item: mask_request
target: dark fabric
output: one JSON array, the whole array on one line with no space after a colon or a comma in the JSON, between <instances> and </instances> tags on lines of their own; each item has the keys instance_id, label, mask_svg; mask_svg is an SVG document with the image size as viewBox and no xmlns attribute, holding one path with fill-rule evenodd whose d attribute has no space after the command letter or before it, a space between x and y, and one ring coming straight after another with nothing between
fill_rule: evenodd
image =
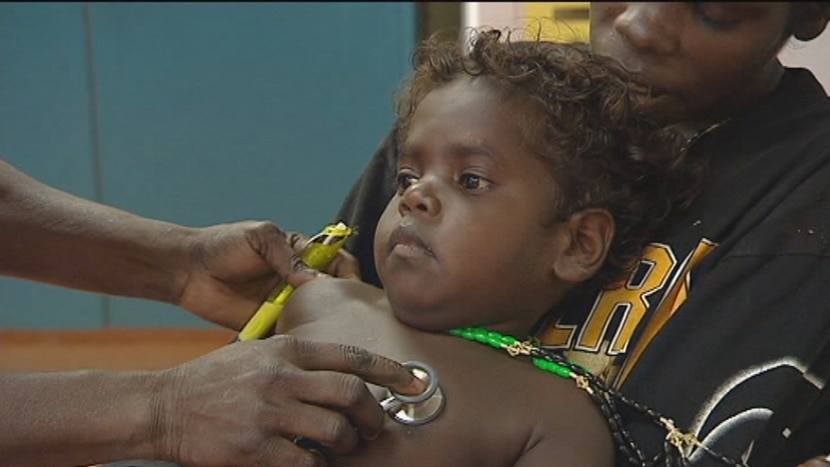
<instances>
[{"instance_id":1,"label":"dark fabric","mask_svg":"<svg viewBox=\"0 0 830 467\"><path fill-rule=\"evenodd\" d=\"M830 334L830 101L813 76L806 70L788 69L777 91L758 105L696 141L691 154L711 160L703 194L686 214L675 219L657 245L675 262L661 285L640 298L646 302L646 311L628 348L613 348L624 319L637 307L621 303L613 320L603 324L604 343L594 346L584 345L585 324L593 314L597 299L593 295L566 307L570 312L559 321L575 336L563 347L573 359L602 357L619 365L661 307L662 292L684 282L684 276L678 273L701 244L712 246L712 252L691 271L688 299L651 342L622 386L623 392L674 420L683 430L690 431L712 448L736 459L755 451L748 465L792 467L812 457L830 452L830 393L824 384L830 379L830 362L822 354ZM372 242L377 221L395 190L397 151L394 130L383 142L345 200L336 218L360 230L347 249L359 259L365 281L380 286L374 266ZM629 427L650 453L658 452L666 433L643 419L631 418ZM721 465L698 448L691 454L693 467ZM781 436L782 426L793 432L789 437ZM542 326L538 335L545 336L550 327ZM762 440L764 446L753 446L753 440ZM129 464L148 467L160 464Z\"/></svg>"},{"instance_id":2,"label":"dark fabric","mask_svg":"<svg viewBox=\"0 0 830 467\"><path fill-rule=\"evenodd\" d=\"M812 452L816 455L828 453L830 449L830 391L815 391L814 378L830 379L830 335L828 335L824 347L815 359L815 365L790 392L778 410L771 418L755 445L753 452L753 467L795 466L806 460L803 453ZM780 448L786 442L786 449Z\"/></svg>"},{"instance_id":3,"label":"dark fabric","mask_svg":"<svg viewBox=\"0 0 830 467\"><path fill-rule=\"evenodd\" d=\"M180 467L176 464L162 461L144 460L130 460L126 461L118 461L106 464L102 464L102 466L111 467Z\"/></svg>"},{"instance_id":4,"label":"dark fabric","mask_svg":"<svg viewBox=\"0 0 830 467\"><path fill-rule=\"evenodd\" d=\"M337 214L335 222L341 221L358 230L344 248L359 259L362 281L381 287L374 263L373 241L377 223L386 206L396 191L395 182L398 155L397 150L396 132L394 128L381 144L361 176L353 186Z\"/></svg>"},{"instance_id":5,"label":"dark fabric","mask_svg":"<svg viewBox=\"0 0 830 467\"><path fill-rule=\"evenodd\" d=\"M599 333L604 337L599 345L587 340L586 322L595 314L596 294L566 307L569 312L558 324L572 331L572 339L559 347L578 360L604 359L614 364L602 370L613 376L657 312L665 291L671 288L690 293L686 301L651 342L621 387L626 394L655 408L717 450L737 458L753 450L753 440L760 436L768 419L795 391L814 414L828 409L827 389L819 392L830 375L813 376L820 344L830 332L830 100L808 70L788 69L777 91L754 107L694 142L691 154L709 159L709 170L702 195L687 213L673 220L657 245L673 262L664 282L637 300L644 302L644 315L626 348L613 347L624 323L636 311L637 303L621 303ZM362 264L364 279L377 285L371 246L375 223L394 190L394 172L397 155L391 134L375 155L340 210L338 219L361 226L363 238L349 247ZM829 451L830 422L811 417L785 445L781 436L775 436L759 453L770 459L780 455L799 462ZM633 431L655 453L665 433L644 422L631 421ZM713 249L688 277L679 273L700 247ZM691 455L695 466L719 465L698 449ZM540 337L551 336L549 326L540 326ZM653 267L639 274L655 274Z\"/></svg>"},{"instance_id":6,"label":"dark fabric","mask_svg":"<svg viewBox=\"0 0 830 467\"><path fill-rule=\"evenodd\" d=\"M676 420L679 425L695 432L708 446L736 458L756 450L753 441L763 433L767 420L784 404L792 390L801 391L805 402L816 396L830 374L818 375L818 356L830 330L829 286L830 282L830 99L807 70L788 70L775 94L704 138L692 148L694 154L711 160L704 193L690 212L673 223L671 231L663 241L681 261L688 258L704 238L717 246L691 274L688 299L651 343L623 386L626 393ZM806 438L785 448L782 437L764 446L759 456L770 457L785 451L800 462L828 450L830 445L814 446ZM694 465L719 465L711 458L697 450ZM810 436L817 441L830 433L830 423L817 432ZM762 459L753 455L751 464ZM809 385L802 384L806 373Z\"/></svg>"},{"instance_id":7,"label":"dark fabric","mask_svg":"<svg viewBox=\"0 0 830 467\"><path fill-rule=\"evenodd\" d=\"M673 221L660 246L678 262L662 287L649 293L646 314L626 351L616 358L617 367L630 357L635 344L646 337L645 326L672 309L670 301L661 302L663 292L675 287L688 297L647 347L622 385L623 392L674 420L683 429L692 432L710 448L737 459L757 451L750 459L750 466L783 454L800 462L830 449L825 443L830 432L830 423L812 423L808 434L802 426L797 440L764 434L767 422L777 411L785 426L797 423L797 418L782 411L802 411L801 403L816 412L827 377L817 356L830 331L830 308L828 304L830 277L830 101L812 75L806 70L788 70L776 92L754 108L701 138L691 147L692 155L708 158L710 166L703 193L689 212ZM648 452L657 452L663 432L643 420L632 422L632 430L641 439L648 440ZM692 449L692 466L723 465L699 449ZM712 250L688 275L679 273L702 249ZM599 349L571 348L570 355L602 353ZM760 435L766 440L763 447L753 445ZM795 390L799 404L787 404ZM616 331L612 329L606 335L610 344ZM580 309L590 308L592 302L585 302Z\"/></svg>"}]
</instances>

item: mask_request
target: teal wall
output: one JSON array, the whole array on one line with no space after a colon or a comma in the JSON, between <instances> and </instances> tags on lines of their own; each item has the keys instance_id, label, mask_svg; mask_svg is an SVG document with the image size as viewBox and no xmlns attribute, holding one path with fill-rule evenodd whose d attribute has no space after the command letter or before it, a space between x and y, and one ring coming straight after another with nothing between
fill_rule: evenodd
<instances>
[{"instance_id":1,"label":"teal wall","mask_svg":"<svg viewBox=\"0 0 830 467\"><path fill-rule=\"evenodd\" d=\"M64 190L146 216L194 226L250 219L271 219L287 229L313 233L330 221L347 191L393 123L392 95L410 69L410 58L416 38L416 4L407 3L0 3L0 156L36 178ZM208 327L212 326L172 306L135 299L113 298L5 278L0 279L0 328L86 328L148 326Z\"/></svg>"}]
</instances>

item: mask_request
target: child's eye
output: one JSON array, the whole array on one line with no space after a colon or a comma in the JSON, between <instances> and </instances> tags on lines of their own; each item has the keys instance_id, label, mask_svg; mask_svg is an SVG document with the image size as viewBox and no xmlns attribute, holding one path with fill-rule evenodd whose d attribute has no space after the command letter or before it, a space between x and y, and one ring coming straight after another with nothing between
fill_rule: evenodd
<instances>
[{"instance_id":1,"label":"child's eye","mask_svg":"<svg viewBox=\"0 0 830 467\"><path fill-rule=\"evenodd\" d=\"M397 194L400 195L410 186L417 181L417 177L411 173L399 172L396 177Z\"/></svg>"},{"instance_id":2,"label":"child's eye","mask_svg":"<svg viewBox=\"0 0 830 467\"><path fill-rule=\"evenodd\" d=\"M459 185L463 188L467 190L475 191L479 191L488 188L491 184L491 182L485 178L479 175L473 174L462 174L459 178Z\"/></svg>"}]
</instances>

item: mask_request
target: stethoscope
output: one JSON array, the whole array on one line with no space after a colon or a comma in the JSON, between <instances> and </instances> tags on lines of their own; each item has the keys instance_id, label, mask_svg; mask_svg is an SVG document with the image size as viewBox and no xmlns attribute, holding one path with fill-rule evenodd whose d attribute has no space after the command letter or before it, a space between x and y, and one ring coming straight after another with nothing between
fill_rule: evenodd
<instances>
[{"instance_id":1,"label":"stethoscope","mask_svg":"<svg viewBox=\"0 0 830 467\"><path fill-rule=\"evenodd\" d=\"M380 402L380 406L393 420L406 425L419 425L427 423L435 419L444 408L445 398L439 386L439 379L436 370L427 364L421 362L410 361L401 364L412 372L415 377L427 382L427 388L419 395L404 395L387 388L386 395ZM292 441L297 445L306 449L324 453L328 450L316 441L308 438L298 437Z\"/></svg>"},{"instance_id":2,"label":"stethoscope","mask_svg":"<svg viewBox=\"0 0 830 467\"><path fill-rule=\"evenodd\" d=\"M404 395L386 388L386 396L379 402L385 412L397 422L408 425L418 425L430 422L440 414L444 407L445 399L440 387L438 374L434 368L422 362L411 361L402 363L404 367L408 368L417 378L427 382L427 388L419 395Z\"/></svg>"}]
</instances>

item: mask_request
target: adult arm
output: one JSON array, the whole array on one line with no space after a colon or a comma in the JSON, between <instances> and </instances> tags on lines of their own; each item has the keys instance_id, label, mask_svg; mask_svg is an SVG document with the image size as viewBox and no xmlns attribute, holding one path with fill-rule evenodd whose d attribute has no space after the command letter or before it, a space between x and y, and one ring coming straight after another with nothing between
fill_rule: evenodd
<instances>
[{"instance_id":1,"label":"adult arm","mask_svg":"<svg viewBox=\"0 0 830 467\"><path fill-rule=\"evenodd\" d=\"M156 300L178 305L208 320L236 329L243 325L268 293L283 278L296 286L313 277L313 272L303 267L286 241L285 232L273 223L251 221L200 228L192 228L143 217L78 197L43 184L0 160L0 274L99 293Z\"/></svg>"},{"instance_id":2,"label":"adult arm","mask_svg":"<svg viewBox=\"0 0 830 467\"><path fill-rule=\"evenodd\" d=\"M184 465L215 466L324 466L324 459L292 443L297 436L316 440L338 454L350 451L361 437L370 439L379 433L385 416L365 385L364 380L413 394L422 390L421 383L397 363L354 347L297 340L286 335L233 344L175 368L159 371L86 371L34 374L0 373L0 450L5 466L73 466L136 458L164 460Z\"/></svg>"}]
</instances>

